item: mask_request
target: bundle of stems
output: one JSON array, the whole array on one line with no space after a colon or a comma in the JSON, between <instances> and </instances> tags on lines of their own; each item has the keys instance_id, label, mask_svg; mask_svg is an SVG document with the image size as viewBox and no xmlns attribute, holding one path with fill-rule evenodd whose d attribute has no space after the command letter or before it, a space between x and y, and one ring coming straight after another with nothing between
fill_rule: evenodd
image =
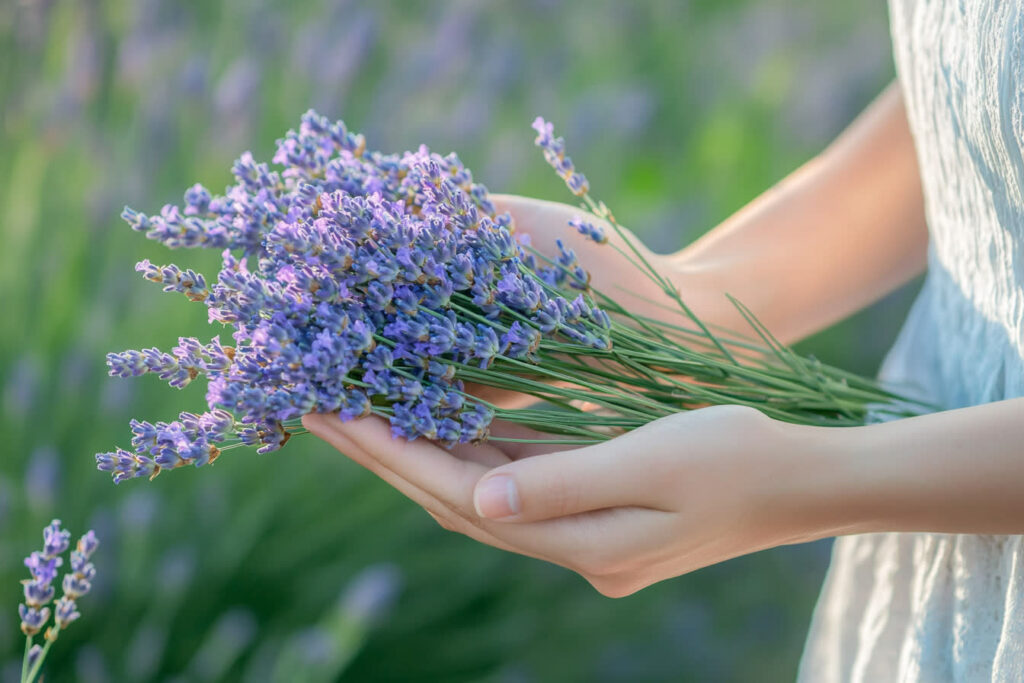
<instances>
[{"instance_id":1,"label":"bundle of stems","mask_svg":"<svg viewBox=\"0 0 1024 683\"><path fill-rule=\"evenodd\" d=\"M647 301L665 312L659 318L634 312L606 293L588 286L593 301L611 315L610 347L602 350L544 338L535 364L500 357L486 370L462 364L456 375L477 385L534 396L543 405L527 408L506 408L489 403L497 418L565 438L538 439L490 438L494 440L577 444L596 443L680 411L725 404L749 406L783 422L834 427L863 425L871 417L907 417L930 410L931 406L883 387L880 382L828 365L811 356L801 356L778 341L744 304L727 293L722 294L750 326L751 334L715 328L701 321L685 302L675 284L658 272L606 205L594 199L588 191L581 194L581 208L611 226L624 246L608 242L604 247L614 249L663 294L662 301ZM531 248L535 257L560 268L557 262ZM467 306L461 310L470 317L477 315ZM378 413L388 416L386 407ZM506 323L518 318L511 314Z\"/></svg>"}]
</instances>

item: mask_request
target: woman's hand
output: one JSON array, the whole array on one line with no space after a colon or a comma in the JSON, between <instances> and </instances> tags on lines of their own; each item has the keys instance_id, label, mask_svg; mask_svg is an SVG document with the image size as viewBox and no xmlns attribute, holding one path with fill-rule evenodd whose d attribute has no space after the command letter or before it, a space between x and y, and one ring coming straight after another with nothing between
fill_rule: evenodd
<instances>
[{"instance_id":1,"label":"woman's hand","mask_svg":"<svg viewBox=\"0 0 1024 683\"><path fill-rule=\"evenodd\" d=\"M489 443L446 450L422 439L412 442L391 438L388 423L377 417L343 423L333 415L307 415L302 421L309 430L372 471L426 509L442 526L496 547L550 561L577 571L606 596L624 596L661 580L764 548L843 534L894 531L964 534L1024 534L1024 458L1022 454L1024 397L863 427L845 428L806 427L777 422L752 409L722 405L673 415L599 445L553 453L542 445ZM530 438L531 433L521 427L496 423L494 433L500 437Z\"/></svg>"},{"instance_id":2,"label":"woman's hand","mask_svg":"<svg viewBox=\"0 0 1024 683\"><path fill-rule=\"evenodd\" d=\"M423 439L412 442L391 438L387 423L378 417L343 423L333 415L308 415L303 422L309 430L372 471L426 509L444 527L496 547L553 562L578 572L605 596L624 596L660 580L760 549L836 534L837 521L816 512L830 503L814 434L846 431L805 428L776 422L751 409L727 406L673 415L600 445L539 455L552 447L492 442L447 451ZM499 435L529 436L522 427L495 425Z\"/></svg>"},{"instance_id":3,"label":"woman's hand","mask_svg":"<svg viewBox=\"0 0 1024 683\"><path fill-rule=\"evenodd\" d=\"M558 255L557 239L576 253L580 262L590 273L592 286L627 306L638 304L650 309L652 314L661 310L660 306L651 307L649 299L654 298L663 305L667 301L659 288L642 275L635 265L620 252L629 253L629 247L610 225L581 208L566 204L513 195L499 195L490 196L499 212L508 212L513 218L516 234L528 235L533 249L552 259ZM627 231L630 241L659 272L670 276L674 267L670 257L653 253L637 238ZM607 244L599 244L579 234L568 222L575 217L580 217L602 228L608 240Z\"/></svg>"}]
</instances>

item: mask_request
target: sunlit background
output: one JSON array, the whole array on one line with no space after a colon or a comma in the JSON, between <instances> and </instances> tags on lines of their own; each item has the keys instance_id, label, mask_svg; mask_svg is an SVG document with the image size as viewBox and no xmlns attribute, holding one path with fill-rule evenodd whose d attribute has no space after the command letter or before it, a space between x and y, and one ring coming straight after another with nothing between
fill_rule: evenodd
<instances>
[{"instance_id":1,"label":"sunlit background","mask_svg":"<svg viewBox=\"0 0 1024 683\"><path fill-rule=\"evenodd\" d=\"M129 418L166 419L204 404L201 386L177 393L156 379L108 379L102 358L108 350L173 345L179 335L210 337L204 311L141 280L132 267L142 257L215 271L209 253L168 254L118 220L123 204L154 212L197 180L216 190L229 184L231 161L246 148L268 160L275 142L311 106L365 133L371 147L395 152L424 142L440 152L455 150L490 189L566 200L565 188L532 146L531 120L541 113L568 137L574 159L618 216L658 250L681 248L818 151L893 77L884 1L808 3L798 0L430 2L131 0L0 0L0 390L0 681L18 681L22 643L16 614L24 554L39 544L42 525L59 515L76 535L92 525L102 539L95 592L80 602L84 617L60 637L47 667L47 682L152 681L792 681L828 555L828 542L763 552L668 581L621 601L602 598L570 571L495 551L441 530L421 510L325 446L302 437L278 455L234 451L211 467L115 486L94 468L93 453L129 442ZM873 374L907 306L905 291L800 347L850 370Z\"/></svg>"}]
</instances>

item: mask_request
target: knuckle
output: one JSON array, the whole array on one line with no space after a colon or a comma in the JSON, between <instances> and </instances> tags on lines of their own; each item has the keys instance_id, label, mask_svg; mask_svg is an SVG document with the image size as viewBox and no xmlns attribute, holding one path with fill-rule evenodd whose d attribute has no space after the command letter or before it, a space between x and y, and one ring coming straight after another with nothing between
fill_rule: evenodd
<instances>
[{"instance_id":1,"label":"knuckle","mask_svg":"<svg viewBox=\"0 0 1024 683\"><path fill-rule=\"evenodd\" d=\"M564 516L577 510L580 502L580 491L564 476L552 476L547 480L543 494L543 506L550 515L555 517ZM529 501L525 501L524 508L529 505Z\"/></svg>"}]
</instances>

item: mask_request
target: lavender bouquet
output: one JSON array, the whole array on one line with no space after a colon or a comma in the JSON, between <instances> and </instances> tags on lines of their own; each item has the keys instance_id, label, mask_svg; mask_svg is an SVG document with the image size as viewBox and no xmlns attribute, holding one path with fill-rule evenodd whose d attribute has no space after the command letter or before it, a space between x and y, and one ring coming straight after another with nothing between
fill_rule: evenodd
<instances>
[{"instance_id":1,"label":"lavender bouquet","mask_svg":"<svg viewBox=\"0 0 1024 683\"><path fill-rule=\"evenodd\" d=\"M550 434L549 443L594 443L678 411L713 404L743 404L789 422L834 426L862 424L870 410L903 414L917 409L874 382L797 355L777 342L739 301L732 301L756 333L714 332L692 313L671 283L656 271L603 203L594 200L549 122L535 120L536 143L583 207L567 227L620 252L662 291L678 318L641 316L592 286L586 268L562 242L555 256L535 252L453 153L443 157L425 148L394 155L368 150L363 137L310 111L278 144L272 167L244 153L232 169L237 182L217 197L198 183L185 192L183 207L167 205L153 217L128 208L121 215L137 231L168 246L223 250L222 267L213 283L193 270L141 261L136 268L145 278L207 307L209 322L230 328L230 342L182 337L169 352L153 348L108 354L109 374L123 378L152 372L180 390L204 375L207 410L166 422L131 421L133 448L97 454L97 464L118 482L188 465L203 466L234 446L255 445L260 454L276 450L301 430L300 417L311 412L336 412L342 421L375 414L389 420L395 437L430 439L447 446L496 438L487 429L496 417ZM474 386L524 393L539 399L535 407L507 409L476 396ZM610 226L621 239L608 243L603 226Z\"/></svg>"}]
</instances>

